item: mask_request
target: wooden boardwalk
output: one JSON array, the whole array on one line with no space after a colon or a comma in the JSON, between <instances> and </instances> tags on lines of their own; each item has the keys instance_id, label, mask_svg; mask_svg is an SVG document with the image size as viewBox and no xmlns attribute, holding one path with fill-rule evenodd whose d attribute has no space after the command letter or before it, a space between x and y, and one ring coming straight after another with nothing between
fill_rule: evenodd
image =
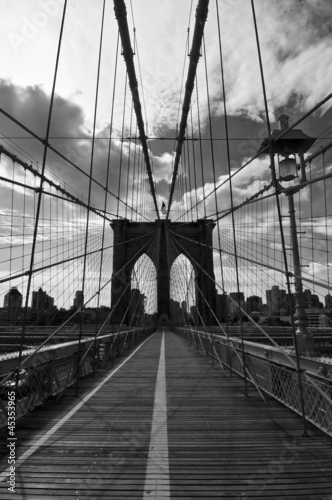
<instances>
[{"instance_id":1,"label":"wooden boardwalk","mask_svg":"<svg viewBox=\"0 0 332 500\"><path fill-rule=\"evenodd\" d=\"M107 367L99 371L95 378L90 377L80 381L80 398L75 397L73 389L68 390L58 403L40 407L17 423L17 461L15 494L9 492L7 481L1 483L0 499L69 499L176 499L271 499L332 500L332 441L310 426L308 438L302 437L302 426L300 418L276 402L270 400L270 406L266 405L254 390L250 389L248 398L244 395L243 381L211 365L181 338L165 329L165 333L158 332L148 339L106 382L101 384L109 374ZM8 457L7 434L3 434L1 442L0 470L5 471ZM91 390L100 387L90 398Z\"/></svg>"}]
</instances>

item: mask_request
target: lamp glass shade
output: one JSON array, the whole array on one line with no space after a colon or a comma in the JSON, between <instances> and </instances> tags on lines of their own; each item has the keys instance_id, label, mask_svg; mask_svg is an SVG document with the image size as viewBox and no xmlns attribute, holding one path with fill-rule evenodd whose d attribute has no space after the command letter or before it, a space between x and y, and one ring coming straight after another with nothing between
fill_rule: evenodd
<instances>
[{"instance_id":1,"label":"lamp glass shade","mask_svg":"<svg viewBox=\"0 0 332 500\"><path fill-rule=\"evenodd\" d=\"M283 181L289 181L294 180L297 176L297 169L296 162L295 158L285 158L285 159L279 162L279 166L280 180Z\"/></svg>"}]
</instances>

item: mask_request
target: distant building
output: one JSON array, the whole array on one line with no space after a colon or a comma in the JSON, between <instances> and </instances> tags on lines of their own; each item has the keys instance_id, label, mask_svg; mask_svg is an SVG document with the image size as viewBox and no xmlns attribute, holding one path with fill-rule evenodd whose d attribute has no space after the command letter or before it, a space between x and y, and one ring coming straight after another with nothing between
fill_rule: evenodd
<instances>
[{"instance_id":1,"label":"distant building","mask_svg":"<svg viewBox=\"0 0 332 500\"><path fill-rule=\"evenodd\" d=\"M32 299L31 308L34 309L50 309L54 307L54 298L53 298L46 293L46 291L43 291L40 287L39 290L32 293Z\"/></svg>"},{"instance_id":2,"label":"distant building","mask_svg":"<svg viewBox=\"0 0 332 500\"><path fill-rule=\"evenodd\" d=\"M198 309L196 305L192 305L190 308L190 315L194 324L197 325L199 325L199 316Z\"/></svg>"},{"instance_id":3,"label":"distant building","mask_svg":"<svg viewBox=\"0 0 332 500\"><path fill-rule=\"evenodd\" d=\"M76 292L73 306L76 310L77 309L81 308L84 304L84 298L83 291L79 291L81 290L77 291Z\"/></svg>"},{"instance_id":4,"label":"distant building","mask_svg":"<svg viewBox=\"0 0 332 500\"><path fill-rule=\"evenodd\" d=\"M321 308L324 306L323 305L319 300L319 299L318 295L312 294L310 290L309 289L305 289L303 293L304 295L305 307L308 308Z\"/></svg>"},{"instance_id":5,"label":"distant building","mask_svg":"<svg viewBox=\"0 0 332 500\"><path fill-rule=\"evenodd\" d=\"M228 302L229 307L228 310L228 314L230 318L239 317L243 314L241 310L239 310L239 307L243 309L244 307L245 300L244 293L242 292L231 292L229 295L230 299Z\"/></svg>"},{"instance_id":6,"label":"distant building","mask_svg":"<svg viewBox=\"0 0 332 500\"><path fill-rule=\"evenodd\" d=\"M289 316L291 313L292 310L293 314L295 313L296 299L295 295L294 293L288 294L286 292L286 297L285 302L283 305L282 309L280 310L280 314L285 316L285 315Z\"/></svg>"},{"instance_id":7,"label":"distant building","mask_svg":"<svg viewBox=\"0 0 332 500\"><path fill-rule=\"evenodd\" d=\"M286 299L286 291L278 288L280 286L274 285L271 290L266 290L266 296L268 312L268 316L276 316L280 315L280 311L285 308L286 304L287 304Z\"/></svg>"},{"instance_id":8,"label":"distant building","mask_svg":"<svg viewBox=\"0 0 332 500\"><path fill-rule=\"evenodd\" d=\"M216 297L216 314L217 318L220 323L225 323L227 320L227 313L228 297L226 293L224 294L217 294Z\"/></svg>"},{"instance_id":9,"label":"distant building","mask_svg":"<svg viewBox=\"0 0 332 500\"><path fill-rule=\"evenodd\" d=\"M17 288L18 287L13 287L5 294L4 298L4 302L3 306L4 308L9 310L10 311L14 311L22 308L22 295Z\"/></svg>"},{"instance_id":10,"label":"distant building","mask_svg":"<svg viewBox=\"0 0 332 500\"><path fill-rule=\"evenodd\" d=\"M182 321L184 324L188 324L193 323L193 319L192 319L188 310L188 305L186 301L182 301L181 304L181 313Z\"/></svg>"},{"instance_id":11,"label":"distant building","mask_svg":"<svg viewBox=\"0 0 332 500\"><path fill-rule=\"evenodd\" d=\"M332 296L331 294L327 294L325 297L325 307L328 309L332 309Z\"/></svg>"},{"instance_id":12,"label":"distant building","mask_svg":"<svg viewBox=\"0 0 332 500\"><path fill-rule=\"evenodd\" d=\"M309 328L331 328L332 324L332 316L328 309L316 308L309 308L311 309L306 309L307 318L308 320L308 324Z\"/></svg>"},{"instance_id":13,"label":"distant building","mask_svg":"<svg viewBox=\"0 0 332 500\"><path fill-rule=\"evenodd\" d=\"M249 314L253 312L253 311L257 312L262 311L262 305L263 307L262 298L258 296L251 296L247 298L247 311Z\"/></svg>"},{"instance_id":14,"label":"distant building","mask_svg":"<svg viewBox=\"0 0 332 500\"><path fill-rule=\"evenodd\" d=\"M133 323L137 323L137 322L142 320L142 318L145 313L145 304L146 296L140 292L140 290L134 287L131 291L130 314L130 322Z\"/></svg>"},{"instance_id":15,"label":"distant building","mask_svg":"<svg viewBox=\"0 0 332 500\"><path fill-rule=\"evenodd\" d=\"M171 298L169 302L170 308L170 314L171 320L173 324L182 324L181 309L180 303L179 302L172 299Z\"/></svg>"}]
</instances>

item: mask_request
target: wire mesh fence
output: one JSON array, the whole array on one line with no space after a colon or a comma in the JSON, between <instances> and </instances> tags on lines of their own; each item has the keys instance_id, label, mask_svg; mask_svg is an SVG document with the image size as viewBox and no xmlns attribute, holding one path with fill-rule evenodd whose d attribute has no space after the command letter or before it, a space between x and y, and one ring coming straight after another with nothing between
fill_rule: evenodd
<instances>
[{"instance_id":1,"label":"wire mesh fence","mask_svg":"<svg viewBox=\"0 0 332 500\"><path fill-rule=\"evenodd\" d=\"M65 389L71 386L81 378L88 376L105 361L114 359L122 355L126 355L130 349L155 331L151 328L137 328L128 330L101 336L97 339L93 338L86 339L81 342L75 341L44 348L33 356L25 366L23 361L31 354L31 350L24 351L21 366L17 367L18 357L17 352L1 356L0 395L0 428L7 426L7 408L12 394L15 394L16 420L38 406L62 394Z\"/></svg>"},{"instance_id":2,"label":"wire mesh fence","mask_svg":"<svg viewBox=\"0 0 332 500\"><path fill-rule=\"evenodd\" d=\"M234 343L231 338L223 340L217 339L207 333L187 328L176 328L176 332L184 338L198 350L204 352L207 358L211 358L223 369L229 369L241 377L245 376L252 381L253 385L282 403L301 416L302 410L298 374L296 369L276 362L241 351L239 344ZM305 418L325 433L332 437L332 379L327 376L314 376L304 371L301 379L303 394Z\"/></svg>"}]
</instances>

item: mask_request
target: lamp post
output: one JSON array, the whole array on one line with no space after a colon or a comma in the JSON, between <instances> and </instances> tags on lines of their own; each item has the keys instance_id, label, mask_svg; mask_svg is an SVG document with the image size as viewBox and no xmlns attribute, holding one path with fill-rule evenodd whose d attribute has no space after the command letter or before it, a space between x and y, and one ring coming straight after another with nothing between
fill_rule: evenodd
<instances>
[{"instance_id":1,"label":"lamp post","mask_svg":"<svg viewBox=\"0 0 332 500\"><path fill-rule=\"evenodd\" d=\"M314 344L314 338L312 334L307 328L308 322L305 307L299 249L297 233L296 214L294 204L294 194L300 191L305 185L307 180L305 169L304 154L312 145L317 139L308 136L299 129L290 130L283 135L282 138L278 139L279 135L289 128L288 121L288 116L282 114L279 119L280 123L280 130L273 130L270 138L264 139L259 151L263 150L261 155L270 153L273 160L275 154L281 155L284 159L279 162L279 179L277 179L273 168L272 176L277 192L283 192L287 196L290 222L290 229L294 276L296 312L295 311L296 338L297 350L300 355L313 356L317 355ZM280 183L284 181L288 182L294 180L298 177L297 172L296 155L298 155L300 162L300 178L299 183L288 188L282 187Z\"/></svg>"}]
</instances>

